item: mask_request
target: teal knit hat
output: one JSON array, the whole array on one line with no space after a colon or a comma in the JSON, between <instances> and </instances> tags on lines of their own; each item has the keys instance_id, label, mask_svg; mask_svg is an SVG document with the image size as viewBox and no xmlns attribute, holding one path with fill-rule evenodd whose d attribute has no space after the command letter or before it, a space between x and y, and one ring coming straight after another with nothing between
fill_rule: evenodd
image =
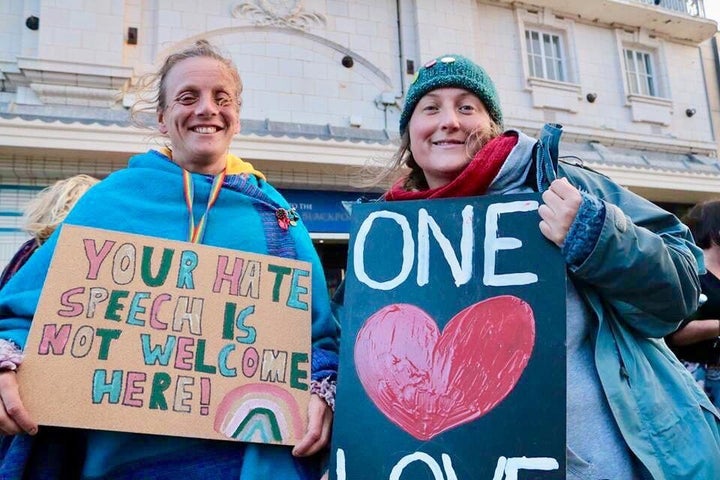
<instances>
[{"instance_id":1,"label":"teal knit hat","mask_svg":"<svg viewBox=\"0 0 720 480\"><path fill-rule=\"evenodd\" d=\"M440 88L461 88L470 91L480 99L486 108L490 117L501 127L503 123L502 113L497 92L491 78L483 68L463 56L451 54L438 57L426 63L418 72L406 95L404 107L400 119L399 128L401 136L406 130L411 116L419 100L430 91Z\"/></svg>"}]
</instances>

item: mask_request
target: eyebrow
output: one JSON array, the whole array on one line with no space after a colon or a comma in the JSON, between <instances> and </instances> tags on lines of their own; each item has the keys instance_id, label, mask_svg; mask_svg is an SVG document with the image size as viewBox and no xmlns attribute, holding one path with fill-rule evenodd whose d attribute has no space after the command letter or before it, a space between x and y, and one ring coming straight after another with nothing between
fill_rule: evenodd
<instances>
[{"instance_id":1,"label":"eyebrow","mask_svg":"<svg viewBox=\"0 0 720 480\"><path fill-rule=\"evenodd\" d=\"M195 85L190 84L186 85L181 85L177 92L175 95L176 97L187 93L192 93L194 94L200 92L201 88ZM213 95L224 94L229 96L233 96L233 93L225 88L213 88L212 91Z\"/></svg>"},{"instance_id":2,"label":"eyebrow","mask_svg":"<svg viewBox=\"0 0 720 480\"><path fill-rule=\"evenodd\" d=\"M464 99L467 97L473 97L482 103L482 99L481 101L478 96L473 93L468 91L464 91L466 92L460 94L457 98ZM439 94L431 92L428 93L424 95L424 97L428 97L439 98L440 96Z\"/></svg>"}]
</instances>

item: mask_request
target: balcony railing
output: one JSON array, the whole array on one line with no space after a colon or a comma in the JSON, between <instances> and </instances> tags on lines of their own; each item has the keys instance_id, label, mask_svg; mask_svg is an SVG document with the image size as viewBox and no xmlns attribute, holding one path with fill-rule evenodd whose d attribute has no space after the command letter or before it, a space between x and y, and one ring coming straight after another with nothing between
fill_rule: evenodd
<instances>
[{"instance_id":1,"label":"balcony railing","mask_svg":"<svg viewBox=\"0 0 720 480\"><path fill-rule=\"evenodd\" d=\"M632 28L642 28L675 40L691 42L697 45L713 37L718 31L718 23L706 17L705 4L711 2L720 2L720 0L580 0L573 1L565 0L523 0L521 4L547 9L561 16L565 14L608 26L626 26ZM517 0L491 0L495 3L501 3L511 7L519 3Z\"/></svg>"},{"instance_id":2,"label":"balcony railing","mask_svg":"<svg viewBox=\"0 0 720 480\"><path fill-rule=\"evenodd\" d=\"M689 15L699 17L705 17L704 4L703 5L704 0L632 0L636 2L651 5L655 5L659 7L683 13Z\"/></svg>"}]
</instances>

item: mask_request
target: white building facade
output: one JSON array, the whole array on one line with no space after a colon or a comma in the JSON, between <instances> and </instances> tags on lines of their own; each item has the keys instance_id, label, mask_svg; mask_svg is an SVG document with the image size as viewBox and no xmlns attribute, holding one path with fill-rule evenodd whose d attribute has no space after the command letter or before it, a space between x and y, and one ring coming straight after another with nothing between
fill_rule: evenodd
<instances>
[{"instance_id":1,"label":"white building facade","mask_svg":"<svg viewBox=\"0 0 720 480\"><path fill-rule=\"evenodd\" d=\"M241 132L232 145L232 152L254 164L295 203L318 242L327 267L341 269L348 222L340 202L361 195L363 172L388 160L394 151L400 105L416 70L427 60L444 53L462 53L485 67L498 87L506 125L535 135L546 121L564 125L560 156L576 157L652 201L691 204L720 193L720 172L710 91L717 91L717 74L712 56L701 52L718 29L716 23L704 18L702 0L348 0L7 0L0 3L0 268L25 237L19 228L22 208L39 188L78 172L103 177L126 164L129 157L163 141L130 123L129 108L136 99L132 89L144 73L156 70L168 53L205 37L233 58L244 80ZM329 244L339 241L340 249L334 252Z\"/></svg>"}]
</instances>

